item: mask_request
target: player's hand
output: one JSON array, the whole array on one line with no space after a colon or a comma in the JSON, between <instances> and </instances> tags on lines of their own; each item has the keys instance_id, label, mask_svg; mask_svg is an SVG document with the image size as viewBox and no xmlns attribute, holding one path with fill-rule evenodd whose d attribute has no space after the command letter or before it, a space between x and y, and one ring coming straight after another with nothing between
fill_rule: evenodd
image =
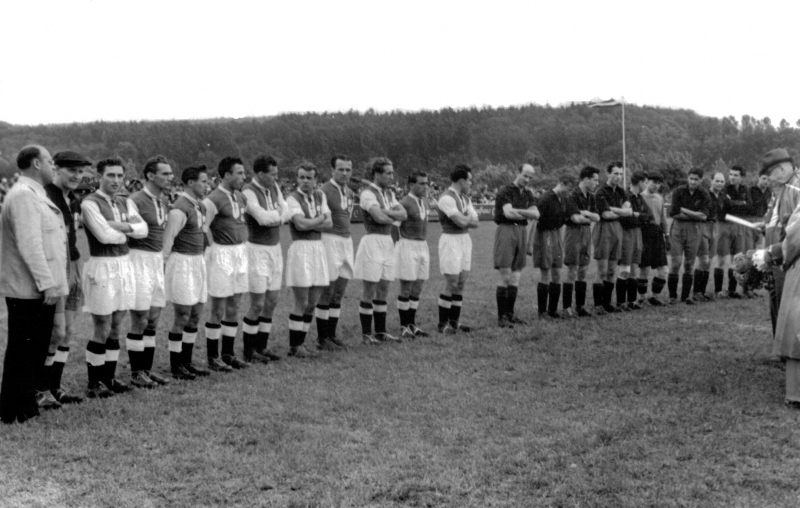
<instances>
[{"instance_id":1,"label":"player's hand","mask_svg":"<svg viewBox=\"0 0 800 508\"><path fill-rule=\"evenodd\" d=\"M44 305L55 305L60 297L56 288L52 287L48 288L44 291Z\"/></svg>"},{"instance_id":2,"label":"player's hand","mask_svg":"<svg viewBox=\"0 0 800 508\"><path fill-rule=\"evenodd\" d=\"M143 219L139 216L130 216L127 222L130 224L135 224L143 222Z\"/></svg>"},{"instance_id":3,"label":"player's hand","mask_svg":"<svg viewBox=\"0 0 800 508\"><path fill-rule=\"evenodd\" d=\"M129 224L127 223L116 221L106 221L109 226L109 227L119 232L126 232L126 230L130 228Z\"/></svg>"}]
</instances>

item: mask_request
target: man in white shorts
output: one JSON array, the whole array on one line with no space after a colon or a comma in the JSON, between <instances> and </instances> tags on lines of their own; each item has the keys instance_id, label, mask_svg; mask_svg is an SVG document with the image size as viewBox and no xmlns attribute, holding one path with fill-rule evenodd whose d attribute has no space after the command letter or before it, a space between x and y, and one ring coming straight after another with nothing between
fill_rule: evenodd
<instances>
[{"instance_id":1,"label":"man in white shorts","mask_svg":"<svg viewBox=\"0 0 800 508\"><path fill-rule=\"evenodd\" d=\"M232 368L240 369L248 367L248 363L241 360L234 355L234 343L238 327L238 305L242 294L248 290L248 264L246 247L247 229L244 216L245 206L239 190L243 187L245 176L244 164L239 157L223 157L218 166L219 185L202 201L206 209L207 238L210 246L206 254L208 281L208 293L211 297L211 312L205 326L209 369L217 371L228 371ZM222 336L221 361L219 355L219 341Z\"/></svg>"},{"instance_id":2,"label":"man in white shorts","mask_svg":"<svg viewBox=\"0 0 800 508\"><path fill-rule=\"evenodd\" d=\"M330 283L324 290L315 310L318 334L318 348L324 350L335 350L344 348L345 344L336 337L336 330L341 310L341 302L349 280L353 278L354 266L354 252L350 229L350 221L353 208L353 192L348 186L352 173L352 161L345 155L335 155L331 160L332 178L319 189L325 194L328 206L331 211L332 229L322 233L322 241L327 253Z\"/></svg>"},{"instance_id":3,"label":"man in white shorts","mask_svg":"<svg viewBox=\"0 0 800 508\"><path fill-rule=\"evenodd\" d=\"M205 207L202 202L208 183L206 166L184 168L180 176L185 189L178 196L169 212L163 242L163 256L166 260L165 275L165 298L174 305L174 318L173 325L168 335L169 343L171 374L175 379L192 380L199 376L208 376L210 371L192 362L193 351L198 333L198 326L207 297L207 270L204 256L205 238ZM226 364L221 370L231 370Z\"/></svg>"},{"instance_id":4,"label":"man in white shorts","mask_svg":"<svg viewBox=\"0 0 800 508\"><path fill-rule=\"evenodd\" d=\"M88 371L88 397L101 398L128 391L130 387L114 378L120 349L120 339L123 335L122 324L126 311L135 306L135 276L129 255L128 236L135 238L146 238L148 231L147 224L129 209L125 200L116 197L124 182L124 166L119 158L103 159L97 163L97 173L100 178L100 188L84 198L81 205L82 217L89 246L90 258L85 265L82 276L82 284L85 301L83 311L92 313L94 333L87 345L86 356Z\"/></svg>"},{"instance_id":5,"label":"man in white shorts","mask_svg":"<svg viewBox=\"0 0 800 508\"><path fill-rule=\"evenodd\" d=\"M245 219L248 230L248 239L246 246L248 261L248 278L250 297L250 306L243 320L244 359L248 362L267 363L281 358L267 349L272 323L273 312L277 304L282 282L283 260L280 242L280 226L288 220L288 208L277 182L278 174L277 161L270 155L260 155L253 161L254 178L243 187L242 194L246 203Z\"/></svg>"},{"instance_id":6,"label":"man in white shorts","mask_svg":"<svg viewBox=\"0 0 800 508\"><path fill-rule=\"evenodd\" d=\"M152 371L155 349L155 335L161 311L166 304L164 282L163 237L168 211L167 201L163 193L168 191L172 185L173 175L172 170L166 158L160 155L147 160L142 172L145 183L143 189L131 195L127 201L129 211L140 216L148 226L148 236L142 239L129 238L130 258L134 269L136 293L134 307L130 310L131 326L127 336L126 345L130 362L133 385L142 388L153 388L161 384L168 384L170 380Z\"/></svg>"},{"instance_id":7,"label":"man in white shorts","mask_svg":"<svg viewBox=\"0 0 800 508\"><path fill-rule=\"evenodd\" d=\"M313 319L313 314L317 301L330 280L325 249L321 239L321 231L328 231L332 226L331 213L326 202L325 194L316 189L317 169L315 165L305 162L296 169L297 188L287 199L288 213L292 243L287 253L286 274L286 285L292 288L294 297L294 307L289 317L289 328L290 356L297 358L312 358L317 355L303 345Z\"/></svg>"},{"instance_id":8,"label":"man in white shorts","mask_svg":"<svg viewBox=\"0 0 800 508\"><path fill-rule=\"evenodd\" d=\"M469 197L472 180L471 168L465 165L458 165L450 174L452 185L440 195L438 202L438 213L443 232L439 241L438 250L440 269L446 280L446 286L443 293L439 295L439 317L438 332L446 334L453 334L459 331L470 333L470 328L460 323L464 287L471 268L472 243L467 229L477 228L479 219Z\"/></svg>"},{"instance_id":9,"label":"man in white shorts","mask_svg":"<svg viewBox=\"0 0 800 508\"><path fill-rule=\"evenodd\" d=\"M380 342L393 341L398 343L399 339L386 332L387 297L390 282L395 279L396 261L393 242L390 233L392 222L406 220L406 211L397 201L390 187L394 180L394 169L391 161L384 157L370 159L367 166L372 182L360 192L360 206L364 211L364 223L366 234L361 240L356 253L354 277L363 281L363 292L359 310L362 329L362 339L365 344L376 344ZM375 322L375 335L371 334L373 317Z\"/></svg>"},{"instance_id":10,"label":"man in white shorts","mask_svg":"<svg viewBox=\"0 0 800 508\"><path fill-rule=\"evenodd\" d=\"M408 178L409 192L400 202L407 214L406 220L402 222L399 228L400 239L395 245L397 269L397 277L400 281L400 292L397 305L400 319L402 339L413 339L417 337L426 337L430 335L417 327L415 319L423 284L429 278L430 256L427 241L427 227L430 208L428 197L429 181L426 173L417 171L412 173Z\"/></svg>"}]
</instances>

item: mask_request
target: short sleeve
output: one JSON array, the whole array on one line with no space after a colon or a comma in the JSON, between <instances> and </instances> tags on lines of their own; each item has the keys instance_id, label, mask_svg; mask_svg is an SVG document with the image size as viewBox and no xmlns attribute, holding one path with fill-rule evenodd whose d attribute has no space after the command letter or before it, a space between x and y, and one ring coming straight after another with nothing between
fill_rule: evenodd
<instances>
[{"instance_id":1,"label":"short sleeve","mask_svg":"<svg viewBox=\"0 0 800 508\"><path fill-rule=\"evenodd\" d=\"M447 217L451 217L455 214L459 212L455 201L452 196L445 195L440 197L438 201L438 207Z\"/></svg>"},{"instance_id":2,"label":"short sleeve","mask_svg":"<svg viewBox=\"0 0 800 508\"><path fill-rule=\"evenodd\" d=\"M305 215L301 206L294 196L289 196L286 200L288 211L288 217L290 221L294 216L299 215Z\"/></svg>"},{"instance_id":3,"label":"short sleeve","mask_svg":"<svg viewBox=\"0 0 800 508\"><path fill-rule=\"evenodd\" d=\"M360 206L363 210L368 212L373 206L380 205L374 193L366 189L361 192L360 197Z\"/></svg>"}]
</instances>

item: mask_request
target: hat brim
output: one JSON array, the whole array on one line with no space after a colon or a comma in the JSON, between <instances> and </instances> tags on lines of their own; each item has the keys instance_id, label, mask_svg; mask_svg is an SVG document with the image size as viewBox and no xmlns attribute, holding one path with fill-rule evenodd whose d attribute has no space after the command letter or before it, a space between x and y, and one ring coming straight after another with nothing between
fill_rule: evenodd
<instances>
[{"instance_id":1,"label":"hat brim","mask_svg":"<svg viewBox=\"0 0 800 508\"><path fill-rule=\"evenodd\" d=\"M793 163L793 159L790 157L780 159L770 162L770 164L763 167L759 173L759 176L765 175L769 173L774 167L783 163L788 162Z\"/></svg>"}]
</instances>

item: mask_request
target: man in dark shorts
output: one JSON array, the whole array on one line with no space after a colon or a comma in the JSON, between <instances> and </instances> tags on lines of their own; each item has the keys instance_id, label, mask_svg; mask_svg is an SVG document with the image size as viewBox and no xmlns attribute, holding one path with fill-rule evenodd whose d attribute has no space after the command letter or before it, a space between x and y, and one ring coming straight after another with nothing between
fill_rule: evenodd
<instances>
[{"instance_id":1,"label":"man in dark shorts","mask_svg":"<svg viewBox=\"0 0 800 508\"><path fill-rule=\"evenodd\" d=\"M751 234L748 228L739 224L729 223L721 224L717 251L719 263L718 267L723 269L727 267L728 277L727 297L737 299L742 297L736 292L737 282L734 276L734 271L730 263L736 254L744 252L752 248ZM745 170L740 166L733 166L729 172L730 183L723 188L729 199L729 206L728 213L737 217L745 219L752 216L752 204L748 188L742 183L742 179L745 175Z\"/></svg>"},{"instance_id":2,"label":"man in dark shorts","mask_svg":"<svg viewBox=\"0 0 800 508\"><path fill-rule=\"evenodd\" d=\"M725 261L723 256L719 256L719 247L718 243L721 235L721 231L731 224L725 222L725 217L730 205L730 201L725 191L725 176L719 172L714 175L711 185L709 214L703 228L703 234L698 254L698 268L695 272L694 285L694 300L699 301L708 300L705 291L709 278L709 256L717 255L716 266L714 270L714 290L712 297L722 292L722 287Z\"/></svg>"},{"instance_id":3,"label":"man in dark shorts","mask_svg":"<svg viewBox=\"0 0 800 508\"><path fill-rule=\"evenodd\" d=\"M651 296L647 299L648 303L654 306L664 305L658 296L663 289L667 282L668 265L667 256L667 247L669 239L665 203L660 193L664 182L664 176L658 171L648 173L645 189L640 195L649 208L654 222L642 225L642 231L643 247L639 278L637 282L639 295L646 295L650 269L656 269L657 273L653 278L651 285Z\"/></svg>"},{"instance_id":4,"label":"man in dark shorts","mask_svg":"<svg viewBox=\"0 0 800 508\"><path fill-rule=\"evenodd\" d=\"M80 253L76 244L77 238L75 218L80 211L79 201L73 192L81 183L84 171L91 168L91 162L81 154L71 151L63 151L55 154L53 159L56 167L55 175L52 183L45 185L45 190L49 198L60 209L67 230L68 246L67 280L69 287L69 295L59 299L56 305L52 338L45 365L50 384L50 390L54 398L61 403L78 403L84 401L83 397L65 392L61 386L63 370L67 361L74 332L74 323L80 312L82 303Z\"/></svg>"},{"instance_id":5,"label":"man in dark shorts","mask_svg":"<svg viewBox=\"0 0 800 508\"><path fill-rule=\"evenodd\" d=\"M536 172L531 164L522 164L518 169L518 174L514 182L501 188L495 198L494 221L498 226L495 233L494 250L494 267L499 273L499 283L496 289L496 296L498 312L498 325L502 328L509 328L516 324L523 324L522 320L515 316L514 311L521 271L526 266L526 229L529 219L537 219L539 214L535 205L533 195L527 187Z\"/></svg>"},{"instance_id":6,"label":"man in dark shorts","mask_svg":"<svg viewBox=\"0 0 800 508\"><path fill-rule=\"evenodd\" d=\"M651 223L653 219L648 207L640 195L645 186L646 174L640 170L631 175L629 191L627 198L631 204L632 216L619 219L623 229L622 253L619 263L620 271L616 283L617 305L622 310L639 310L643 308L637 301L638 282L632 275L638 272L641 261L643 242L641 229L642 225Z\"/></svg>"},{"instance_id":7,"label":"man in dark shorts","mask_svg":"<svg viewBox=\"0 0 800 508\"><path fill-rule=\"evenodd\" d=\"M591 242L591 223L597 223L600 219L595 202L594 193L599 183L599 169L591 166L585 166L580 173L580 182L577 189L570 195L567 201L567 215L564 239L564 263L567 267L567 280L562 286L564 315L571 318L576 312L579 317L587 317L592 315L585 307L586 292L587 288L586 278L590 260ZM572 302L573 288L574 286L576 310L572 311Z\"/></svg>"},{"instance_id":8,"label":"man in dark shorts","mask_svg":"<svg viewBox=\"0 0 800 508\"><path fill-rule=\"evenodd\" d=\"M593 287L593 294L596 313L600 315L621 311L611 303L612 293L614 289L617 263L622 253L622 244L623 234L622 227L619 221L620 217L629 217L632 213L626 193L620 185L623 179L623 169L621 161L614 161L607 166L607 182L596 191L595 196L598 212L601 218L599 224L593 229L593 237L594 257L597 263L597 280Z\"/></svg>"},{"instance_id":9,"label":"man in dark shorts","mask_svg":"<svg viewBox=\"0 0 800 508\"><path fill-rule=\"evenodd\" d=\"M681 289L681 301L688 304L695 304L691 296L691 289L693 281L693 269L701 241L702 225L706 220L709 212L710 199L708 194L700 185L704 172L698 168L694 168L689 171L687 185L679 187L673 192L672 204L670 215L673 219L670 237L671 246L670 251L672 257L668 282L668 286L671 304L677 303L677 291L681 264L684 268Z\"/></svg>"},{"instance_id":10,"label":"man in dark shorts","mask_svg":"<svg viewBox=\"0 0 800 508\"><path fill-rule=\"evenodd\" d=\"M561 229L568 217L567 206L568 197L575 187L575 177L568 174L560 176L556 187L544 193L538 202L539 220L535 234L533 250L533 259L534 267L539 269L541 276L537 288L538 311L540 316L546 315L552 318L561 318L557 311L561 290L561 284L560 271L563 266L564 257Z\"/></svg>"}]
</instances>

